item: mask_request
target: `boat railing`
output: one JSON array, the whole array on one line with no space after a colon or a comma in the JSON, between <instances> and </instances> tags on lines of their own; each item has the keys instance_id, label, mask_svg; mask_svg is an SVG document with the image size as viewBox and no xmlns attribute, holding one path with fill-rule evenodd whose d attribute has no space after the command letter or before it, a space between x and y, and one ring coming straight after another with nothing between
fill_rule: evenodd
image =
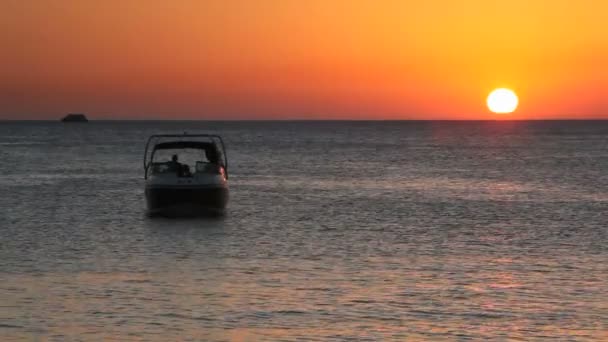
<instances>
[{"instance_id":1,"label":"boat railing","mask_svg":"<svg viewBox=\"0 0 608 342\"><path fill-rule=\"evenodd\" d=\"M151 147L155 146L163 139L178 138L183 141L194 138L206 138L217 144L218 141L221 148L221 154L223 161L223 166L227 180L228 178L228 159L226 151L224 142L221 136L212 134L189 134L185 133L183 134L163 134L151 135L148 139L145 149L144 154L143 163L145 175L145 179L147 179L149 169L152 163L154 149L152 147L152 152L149 152Z\"/></svg>"}]
</instances>

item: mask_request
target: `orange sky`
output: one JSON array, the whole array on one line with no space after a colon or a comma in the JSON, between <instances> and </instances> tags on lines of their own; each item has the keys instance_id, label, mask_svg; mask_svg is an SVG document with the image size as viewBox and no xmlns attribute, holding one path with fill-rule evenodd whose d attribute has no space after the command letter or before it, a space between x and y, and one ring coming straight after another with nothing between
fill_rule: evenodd
<instances>
[{"instance_id":1,"label":"orange sky","mask_svg":"<svg viewBox=\"0 0 608 342\"><path fill-rule=\"evenodd\" d=\"M68 112L87 112L91 118L272 119L482 119L505 118L487 111L484 98L495 87L512 87L520 97L520 109L507 117L522 119L564 118L608 118L608 1L590 0L259 0L1 0L0 5L0 119L54 119Z\"/></svg>"}]
</instances>

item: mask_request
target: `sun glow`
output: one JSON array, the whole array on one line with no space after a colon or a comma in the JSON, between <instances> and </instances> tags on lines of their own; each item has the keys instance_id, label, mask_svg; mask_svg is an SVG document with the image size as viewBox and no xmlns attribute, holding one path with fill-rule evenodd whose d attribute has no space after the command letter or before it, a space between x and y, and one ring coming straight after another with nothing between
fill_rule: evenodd
<instances>
[{"instance_id":1,"label":"sun glow","mask_svg":"<svg viewBox=\"0 0 608 342\"><path fill-rule=\"evenodd\" d=\"M488 107L492 112L501 114L512 113L517 107L519 102L516 94L512 90L504 88L500 88L492 91L489 95L487 99L487 103Z\"/></svg>"}]
</instances>

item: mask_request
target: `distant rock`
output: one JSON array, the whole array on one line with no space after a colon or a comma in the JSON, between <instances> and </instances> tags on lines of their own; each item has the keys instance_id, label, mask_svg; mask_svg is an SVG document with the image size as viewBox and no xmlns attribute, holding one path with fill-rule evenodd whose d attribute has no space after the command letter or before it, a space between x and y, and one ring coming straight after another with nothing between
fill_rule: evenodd
<instances>
[{"instance_id":1,"label":"distant rock","mask_svg":"<svg viewBox=\"0 0 608 342\"><path fill-rule=\"evenodd\" d=\"M60 121L65 122L88 122L88 120L84 114L68 114Z\"/></svg>"}]
</instances>

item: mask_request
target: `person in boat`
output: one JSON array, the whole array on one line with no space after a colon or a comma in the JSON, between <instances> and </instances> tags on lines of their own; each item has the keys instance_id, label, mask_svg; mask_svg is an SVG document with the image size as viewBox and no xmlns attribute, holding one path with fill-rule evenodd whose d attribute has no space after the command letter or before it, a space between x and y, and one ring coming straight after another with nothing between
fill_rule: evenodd
<instances>
[{"instance_id":1,"label":"person in boat","mask_svg":"<svg viewBox=\"0 0 608 342\"><path fill-rule=\"evenodd\" d=\"M177 172L177 176L180 177L192 177L192 174L189 165L180 163L178 161L178 157L177 155L173 155L171 161L169 162L170 166L169 165L170 170Z\"/></svg>"},{"instance_id":2,"label":"person in boat","mask_svg":"<svg viewBox=\"0 0 608 342\"><path fill-rule=\"evenodd\" d=\"M177 154L174 154L169 162L167 163L170 170L179 171L181 168L182 163L179 163Z\"/></svg>"},{"instance_id":3,"label":"person in boat","mask_svg":"<svg viewBox=\"0 0 608 342\"><path fill-rule=\"evenodd\" d=\"M178 177L183 177L189 174L189 169L188 165L183 164L178 161L178 155L174 154L171 159L168 163L169 170L177 173Z\"/></svg>"}]
</instances>

